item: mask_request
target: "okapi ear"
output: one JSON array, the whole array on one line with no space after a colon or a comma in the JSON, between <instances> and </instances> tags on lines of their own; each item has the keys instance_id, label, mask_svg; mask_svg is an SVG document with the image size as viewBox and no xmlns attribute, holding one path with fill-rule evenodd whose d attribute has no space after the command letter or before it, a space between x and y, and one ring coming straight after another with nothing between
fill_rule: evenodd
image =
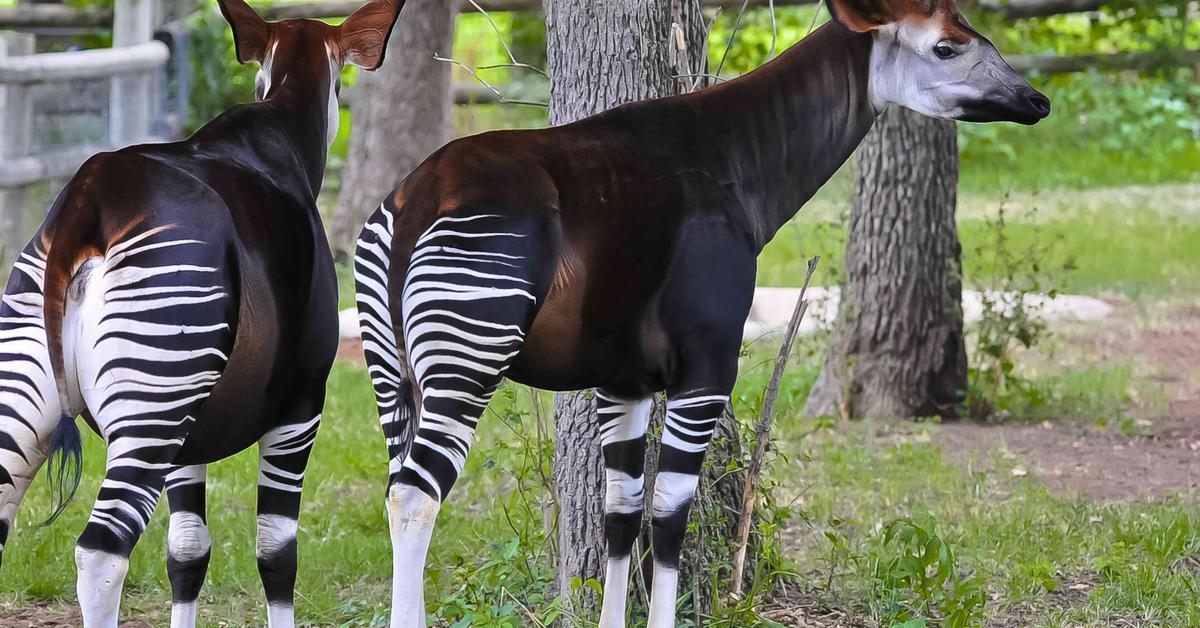
<instances>
[{"instance_id":1,"label":"okapi ear","mask_svg":"<svg viewBox=\"0 0 1200 628\"><path fill-rule=\"evenodd\" d=\"M875 30L885 25L896 21L896 15L888 0L827 0L827 6L834 19L850 30L856 32L863 33Z\"/></svg>"},{"instance_id":2,"label":"okapi ear","mask_svg":"<svg viewBox=\"0 0 1200 628\"><path fill-rule=\"evenodd\" d=\"M264 20L243 0L218 0L219 7L224 17L233 30L237 60L243 64L253 61L262 62L266 55L270 37L270 25Z\"/></svg>"},{"instance_id":3,"label":"okapi ear","mask_svg":"<svg viewBox=\"0 0 1200 628\"><path fill-rule=\"evenodd\" d=\"M387 44L394 26L406 0L373 0L350 15L339 27L339 43L345 61L371 72L381 66L384 60Z\"/></svg>"}]
</instances>

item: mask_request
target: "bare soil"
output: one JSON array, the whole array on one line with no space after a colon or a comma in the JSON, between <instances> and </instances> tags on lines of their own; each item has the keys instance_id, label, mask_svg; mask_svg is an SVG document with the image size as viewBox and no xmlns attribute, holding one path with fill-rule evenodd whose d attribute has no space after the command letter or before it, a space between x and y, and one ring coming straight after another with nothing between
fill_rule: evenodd
<instances>
[{"instance_id":1,"label":"bare soil","mask_svg":"<svg viewBox=\"0 0 1200 628\"><path fill-rule=\"evenodd\" d=\"M1154 321L1124 305L1113 320L1072 332L1066 338L1067 350L1094 364L1134 360L1140 377L1160 387L1167 400L1165 412L1132 412L1137 418L1137 435L1126 435L1098 429L1087 422L1057 421L1034 425L1008 424L996 426L965 422L944 425L937 435L949 462L986 465L996 449L1019 462L1013 473L1024 474L1060 493L1081 495L1098 501L1117 500L1151 501L1178 494L1200 494L1200 381L1200 307L1190 306L1171 309Z\"/></svg>"},{"instance_id":2,"label":"bare soil","mask_svg":"<svg viewBox=\"0 0 1200 628\"><path fill-rule=\"evenodd\" d=\"M58 606L34 605L25 608L14 610L0 610L0 625L9 628L52 628L82 626L82 618L78 609L70 606ZM123 621L118 625L122 628L153 628L152 624L142 621Z\"/></svg>"}]
</instances>

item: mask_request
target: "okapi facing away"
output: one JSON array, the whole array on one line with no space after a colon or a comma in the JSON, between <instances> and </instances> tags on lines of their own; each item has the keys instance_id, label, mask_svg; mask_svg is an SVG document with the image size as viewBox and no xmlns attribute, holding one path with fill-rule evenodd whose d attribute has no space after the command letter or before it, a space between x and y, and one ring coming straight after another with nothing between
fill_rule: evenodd
<instances>
[{"instance_id":1,"label":"okapi facing away","mask_svg":"<svg viewBox=\"0 0 1200 628\"><path fill-rule=\"evenodd\" d=\"M884 107L897 104L937 117L980 122L1005 120L1032 124L1050 114L1050 102L1007 65L991 43L965 23L953 0L829 0L835 18L773 62L746 76L694 94L624 106L577 123L545 130L489 133L450 143L416 169L371 218L361 236L355 266L363 337L391 459L387 501L394 555L392 626L423 626L422 571L437 512L464 465L480 415L503 377L551 391L596 388L606 471L606 535L609 554L601 626L623 626L631 547L642 517L645 438L653 393L666 389L668 403L652 511L654 558L650 627L674 625L678 560L690 503L708 442L734 385L742 332L755 286L756 257L771 238L851 155Z\"/></svg>"},{"instance_id":2,"label":"okapi facing away","mask_svg":"<svg viewBox=\"0 0 1200 628\"><path fill-rule=\"evenodd\" d=\"M165 481L172 511L168 539L168 570L173 591L172 626L192 626L211 549L205 514L205 465L259 443L257 558L273 627L292 626L297 524L303 475L317 430L337 341L337 279L315 202L338 119L337 92L341 68L346 61L369 70L381 65L388 36L405 0L374 0L337 27L306 19L267 23L241 0L221 0L221 10L233 29L239 61L261 63L255 102L230 109L183 142L130 147L90 158L66 186L12 272L0 313L0 543L6 541L20 502L40 466L51 456L51 478L59 483L60 512L79 482L81 448L77 414L107 442L107 471L92 514L77 544L78 594L86 626L115 626L128 558L154 510Z\"/></svg>"}]
</instances>

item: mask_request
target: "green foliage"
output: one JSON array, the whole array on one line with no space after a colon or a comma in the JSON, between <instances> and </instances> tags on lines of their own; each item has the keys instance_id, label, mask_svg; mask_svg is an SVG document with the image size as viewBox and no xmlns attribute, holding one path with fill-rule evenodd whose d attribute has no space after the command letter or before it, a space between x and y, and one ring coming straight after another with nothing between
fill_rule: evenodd
<instances>
[{"instance_id":1,"label":"green foliage","mask_svg":"<svg viewBox=\"0 0 1200 628\"><path fill-rule=\"evenodd\" d=\"M790 440L789 449L809 462L781 469L783 484L793 487L804 517L790 535L793 558L811 572L805 598L856 611L886 626L892 621L939 623L947 619L924 613L923 599L914 585L882 586L900 574L888 568L895 562L929 562L925 578L934 578L939 555L924 552L925 543L905 543L884 533L911 520L953 548L954 568L943 573L969 574L987 593L990 618L1024 626L1112 626L1131 616L1157 625L1200 626L1200 593L1190 559L1200 554L1200 510L1191 498L1143 502L1095 503L1082 498L1056 496L1039 483L1011 475L1016 462L1001 456L963 461L961 451L954 449L955 464L949 464L936 437L937 426L848 423L833 429L809 431L809 421L789 414L781 428L784 433L807 433L807 437ZM1049 593L1082 581L1090 584L1069 604ZM896 620L892 614L899 599L912 611L912 620ZM969 603L976 623L985 609ZM966 601L977 595L966 589L960 599ZM938 523L930 529L925 513ZM928 579L921 587L934 589Z\"/></svg>"},{"instance_id":2,"label":"green foliage","mask_svg":"<svg viewBox=\"0 0 1200 628\"><path fill-rule=\"evenodd\" d=\"M877 600L886 601L880 613L887 623L897 626L925 626L927 621L953 628L961 628L982 624L986 597L983 584L977 577L960 577L953 549L936 533L936 519L926 516L920 522L910 519L897 519L885 526L882 544L872 559Z\"/></svg>"},{"instance_id":3,"label":"green foliage","mask_svg":"<svg viewBox=\"0 0 1200 628\"><path fill-rule=\"evenodd\" d=\"M1052 298L1059 293L1052 283L1074 268L1073 260L1060 261L1056 250L1060 240L1055 238L1043 239L1040 235L1035 209L1031 210L1024 221L1035 226L1035 237L1019 249L1013 247L1007 233L1007 211L1002 203L995 217L984 218L991 236L975 249L975 255L985 261L992 273L980 281L982 307L981 320L971 328L972 348L965 410L969 417L979 419L992 417L995 412L1019 402L1035 407L1044 403L1039 390L1017 372L1017 350L1034 348L1046 335L1047 325L1041 316L1042 305L1034 299L1044 294Z\"/></svg>"},{"instance_id":4,"label":"green foliage","mask_svg":"<svg viewBox=\"0 0 1200 628\"><path fill-rule=\"evenodd\" d=\"M184 128L190 133L233 105L253 100L256 65L240 65L236 58L232 32L222 15L215 0L205 0L201 6L187 18L193 74L188 117Z\"/></svg>"}]
</instances>

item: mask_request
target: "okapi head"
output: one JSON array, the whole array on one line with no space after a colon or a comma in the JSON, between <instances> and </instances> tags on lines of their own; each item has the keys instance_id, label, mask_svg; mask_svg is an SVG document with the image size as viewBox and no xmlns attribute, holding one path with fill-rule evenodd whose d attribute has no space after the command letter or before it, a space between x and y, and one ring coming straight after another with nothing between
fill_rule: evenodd
<instances>
[{"instance_id":1,"label":"okapi head","mask_svg":"<svg viewBox=\"0 0 1200 628\"><path fill-rule=\"evenodd\" d=\"M830 11L838 22L852 31L871 34L874 40L871 61L870 95L873 104L880 109L889 104L897 104L929 116L973 122L1008 121L1031 125L1049 116L1052 105L1047 97L1035 89L1005 61L991 42L972 28L958 11L955 0L827 0Z\"/></svg>"},{"instance_id":2,"label":"okapi head","mask_svg":"<svg viewBox=\"0 0 1200 628\"><path fill-rule=\"evenodd\" d=\"M337 134L339 118L338 95L340 88L340 71L348 63L372 72L383 63L388 39L406 0L374 0L357 10L339 26L332 26L319 21L307 19L290 19L277 22L267 22L242 0L219 0L220 9L233 30L238 61L243 64L257 62L261 66L256 78L255 98L264 102L285 93L305 92L311 96L311 89L323 92L328 103L327 142L331 145Z\"/></svg>"}]
</instances>

